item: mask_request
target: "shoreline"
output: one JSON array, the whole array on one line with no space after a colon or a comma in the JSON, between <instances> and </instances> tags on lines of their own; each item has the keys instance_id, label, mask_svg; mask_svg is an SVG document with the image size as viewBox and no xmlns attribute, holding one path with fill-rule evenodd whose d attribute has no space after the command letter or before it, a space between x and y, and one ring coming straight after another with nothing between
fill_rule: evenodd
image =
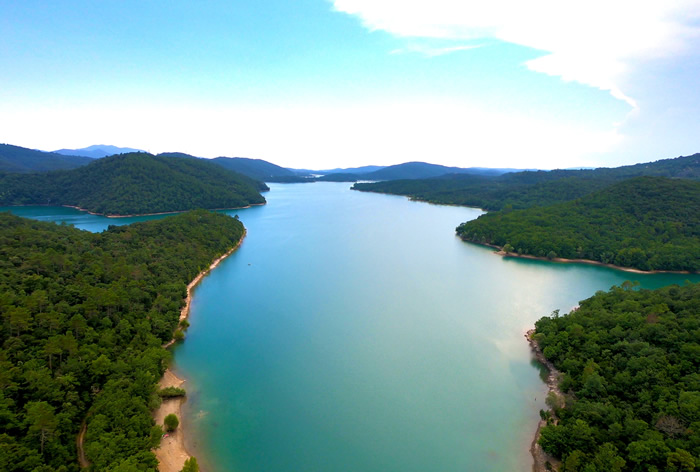
<instances>
[{"instance_id":1,"label":"shoreline","mask_svg":"<svg viewBox=\"0 0 700 472\"><path fill-rule=\"evenodd\" d=\"M561 400L563 405L564 396L559 387L559 381L561 374L550 361L545 358L537 342L534 338L535 330L531 329L526 332L525 336L537 361L541 363L549 372L545 383L548 387L548 391L547 395L554 394ZM551 466L555 466L555 470L560 470L560 461L545 452L538 443L542 428L547 425L547 421L543 419L539 419L533 440L530 447L530 452L533 459L532 472L544 472L551 470ZM556 425L557 419L552 409L548 409ZM547 464L551 465L548 470Z\"/></svg>"},{"instance_id":2,"label":"shoreline","mask_svg":"<svg viewBox=\"0 0 700 472\"><path fill-rule=\"evenodd\" d=\"M147 216L153 216L174 214L183 213L195 209L173 211L138 214L117 215L92 212L86 209L71 205L42 205L18 205L21 206L58 206L75 209L96 216L102 216L108 218L123 218ZM261 206L266 204L266 202L261 203L254 203L241 207L219 208L205 209L209 211L216 211L235 210L251 208L253 206Z\"/></svg>"},{"instance_id":3,"label":"shoreline","mask_svg":"<svg viewBox=\"0 0 700 472\"><path fill-rule=\"evenodd\" d=\"M162 400L161 406L152 412L152 417L157 425L162 425L165 417L169 414L174 413L180 421L178 428L162 438L160 446L153 451L158 460L158 471L163 472L178 472L184 467L184 462L192 456L187 450L185 443L186 431L182 416L182 408L187 397L177 397ZM240 247L247 234L245 229L239 241L223 255L216 259L205 269L198 274L187 286L187 296L179 317L179 322L187 319L189 315L194 288L207 274ZM179 378L169 366L157 385L162 389L169 386L180 387L187 380ZM167 348L176 343L175 339L172 339L162 347Z\"/></svg>"},{"instance_id":4,"label":"shoreline","mask_svg":"<svg viewBox=\"0 0 700 472\"><path fill-rule=\"evenodd\" d=\"M462 239L464 241L473 244L489 247L498 250L493 253L505 258L510 258L534 260L547 262L564 263L585 264L605 267L626 272L641 274L681 274L694 275L694 273L689 271L678 271L656 270L649 271L616 265L588 259L578 259L554 258L550 259L546 257L542 257L525 254L519 254L511 252L505 252L502 247L491 244Z\"/></svg>"}]
</instances>

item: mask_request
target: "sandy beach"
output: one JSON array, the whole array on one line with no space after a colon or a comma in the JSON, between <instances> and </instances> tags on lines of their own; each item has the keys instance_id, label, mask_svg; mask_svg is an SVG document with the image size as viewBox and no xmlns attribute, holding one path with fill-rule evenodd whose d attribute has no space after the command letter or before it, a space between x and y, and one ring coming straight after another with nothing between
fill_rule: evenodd
<instances>
[{"instance_id":1,"label":"sandy beach","mask_svg":"<svg viewBox=\"0 0 700 472\"><path fill-rule=\"evenodd\" d=\"M182 405L185 401L185 397L174 397L176 398L164 399L160 407L154 412L153 416L156 424L163 425L164 419L168 414L174 413L181 420L180 424L176 430L165 434L161 441L161 446L157 449L154 452L159 462L159 470L162 472L179 472L184 465L184 463L190 456L185 449L184 440L184 429L182 423ZM159 383L159 388L174 387L181 387L185 381L179 378L168 368Z\"/></svg>"},{"instance_id":2,"label":"sandy beach","mask_svg":"<svg viewBox=\"0 0 700 472\"><path fill-rule=\"evenodd\" d=\"M505 252L502 247L495 245L484 243L480 243L467 240L463 241L468 242L497 249L494 253L496 255L507 258L516 258L542 261L560 263L571 263L593 265L605 267L632 273L645 274L659 274L663 273L680 274L691 274L687 271L676 271L654 270L648 271L627 267L619 266L612 264L586 259L579 259L551 258L535 256L526 254L520 254L513 252Z\"/></svg>"},{"instance_id":3,"label":"sandy beach","mask_svg":"<svg viewBox=\"0 0 700 472\"><path fill-rule=\"evenodd\" d=\"M156 423L162 426L165 417L169 414L174 413L180 421L178 428L173 432L162 438L160 448L153 450L159 460L159 472L179 472L190 455L186 450L184 438L186 434L182 419L182 406L186 397L178 397L169 399L164 399L160 407L152 413ZM198 274L187 286L187 296L180 314L180 322L189 316L192 297L192 292L196 285L213 269L223 260L235 251L240 246L246 235L245 230L238 243L223 255L215 260L208 268ZM159 383L159 388L174 387L181 387L185 381L174 374L171 369L167 369ZM164 345L165 349L175 343L174 339Z\"/></svg>"}]
</instances>

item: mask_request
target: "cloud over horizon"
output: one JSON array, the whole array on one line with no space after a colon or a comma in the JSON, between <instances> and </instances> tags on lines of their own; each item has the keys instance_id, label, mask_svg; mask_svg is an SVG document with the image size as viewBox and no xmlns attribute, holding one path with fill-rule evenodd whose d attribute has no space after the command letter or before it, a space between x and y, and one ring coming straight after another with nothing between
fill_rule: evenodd
<instances>
[{"instance_id":1,"label":"cloud over horizon","mask_svg":"<svg viewBox=\"0 0 700 472\"><path fill-rule=\"evenodd\" d=\"M399 37L414 38L449 39L457 41L494 39L543 51L544 55L526 62L526 66L531 70L607 91L614 97L629 104L633 109L637 109L637 100L626 93L621 84L633 73L635 66L646 61L692 54L692 43L700 38L700 2L696 0L675 0L662 2L625 0L617 1L594 0L578 4L553 0L484 2L443 0L404 2L396 0L331 0L336 11L359 17L366 28L373 31L382 30Z\"/></svg>"}]
</instances>

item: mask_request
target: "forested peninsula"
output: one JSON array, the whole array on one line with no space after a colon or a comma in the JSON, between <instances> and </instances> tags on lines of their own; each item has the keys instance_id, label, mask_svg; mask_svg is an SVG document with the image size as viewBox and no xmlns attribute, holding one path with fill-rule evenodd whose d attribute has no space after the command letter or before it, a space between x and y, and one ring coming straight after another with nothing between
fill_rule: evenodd
<instances>
[{"instance_id":1,"label":"forested peninsula","mask_svg":"<svg viewBox=\"0 0 700 472\"><path fill-rule=\"evenodd\" d=\"M101 234L90 233L67 226L24 219L0 212L0 429L0 471L79 471L76 438L84 420L87 425L84 451L94 470L155 471L158 463L151 449L158 445L163 431L152 421L151 412L160 402L156 386L171 356L162 346L176 330L188 282L216 259L238 244L245 230L239 219L199 209L160 220L111 227Z\"/></svg>"},{"instance_id":2,"label":"forested peninsula","mask_svg":"<svg viewBox=\"0 0 700 472\"><path fill-rule=\"evenodd\" d=\"M564 375L559 385L565 396L550 395L546 401L553 411L541 413L548 423L541 431L539 443L544 450L563 461L561 470L572 472L693 471L700 462L700 284L666 287L656 290L635 290L633 284L626 283L607 292L600 292L581 303L579 308L564 316L554 313L537 321L534 338L545 356Z\"/></svg>"},{"instance_id":3,"label":"forested peninsula","mask_svg":"<svg viewBox=\"0 0 700 472\"><path fill-rule=\"evenodd\" d=\"M464 240L498 246L508 252L549 258L584 259L648 271L656 270L700 272L700 181L654 177L642 177L624 181L588 196L569 202L543 207L489 213L457 226L457 234Z\"/></svg>"},{"instance_id":4,"label":"forested peninsula","mask_svg":"<svg viewBox=\"0 0 700 472\"><path fill-rule=\"evenodd\" d=\"M211 209L238 208L266 202L260 191L269 189L265 184L201 159L155 156L145 153L129 153L102 158L79 168L62 171L22 174L0 174L0 205L42 205L73 206L95 213L110 216L131 215L183 211L201 208Z\"/></svg>"}]
</instances>

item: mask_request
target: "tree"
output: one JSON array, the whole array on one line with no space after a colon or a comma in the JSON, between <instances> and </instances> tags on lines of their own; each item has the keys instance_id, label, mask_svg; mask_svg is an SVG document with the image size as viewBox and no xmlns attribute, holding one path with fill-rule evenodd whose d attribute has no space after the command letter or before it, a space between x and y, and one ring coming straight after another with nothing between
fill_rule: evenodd
<instances>
[{"instance_id":1,"label":"tree","mask_svg":"<svg viewBox=\"0 0 700 472\"><path fill-rule=\"evenodd\" d=\"M28 430L30 434L38 435L40 439L40 451L43 456L45 441L51 437L58 424L54 412L54 408L44 401L38 402L29 402L26 406L27 413L26 420L29 426Z\"/></svg>"},{"instance_id":2,"label":"tree","mask_svg":"<svg viewBox=\"0 0 700 472\"><path fill-rule=\"evenodd\" d=\"M181 472L199 472L199 468L195 457L191 457L185 461L183 468L182 467Z\"/></svg>"},{"instance_id":3,"label":"tree","mask_svg":"<svg viewBox=\"0 0 700 472\"><path fill-rule=\"evenodd\" d=\"M164 424L165 426L167 431L173 431L177 428L179 424L179 420L178 417L174 414L172 413L167 415L164 419Z\"/></svg>"},{"instance_id":4,"label":"tree","mask_svg":"<svg viewBox=\"0 0 700 472\"><path fill-rule=\"evenodd\" d=\"M667 459L667 470L672 471L684 472L685 471L693 471L695 468L695 461L692 455L688 452L682 449L676 449L676 451L668 454Z\"/></svg>"}]
</instances>

